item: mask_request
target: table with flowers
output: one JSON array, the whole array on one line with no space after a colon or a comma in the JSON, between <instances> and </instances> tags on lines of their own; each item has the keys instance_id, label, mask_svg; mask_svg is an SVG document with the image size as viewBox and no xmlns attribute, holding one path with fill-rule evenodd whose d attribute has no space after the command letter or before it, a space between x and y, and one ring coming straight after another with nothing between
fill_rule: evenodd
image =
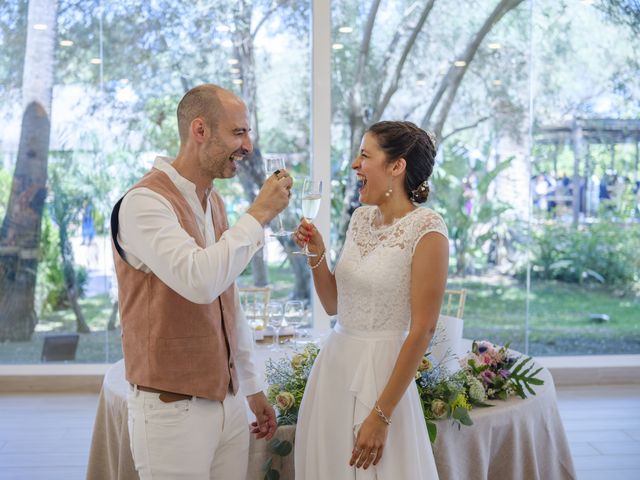
<instances>
[{"instance_id":1,"label":"table with flowers","mask_svg":"<svg viewBox=\"0 0 640 480\"><path fill-rule=\"evenodd\" d=\"M437 434L433 449L440 480L453 480L524 479L531 480L562 479L575 479L572 458L558 411L553 380L548 370L542 368L536 377L544 383L535 387L535 394L523 399L514 395L506 400L486 400L491 407L474 408L469 412L473 425L465 426L446 418L437 421ZM88 479L112 479L125 480L137 478L130 452L127 419L126 395L129 388L124 376L124 362L120 361L111 367L105 376L99 402L94 429L87 475ZM274 454L274 444L270 446L263 440L251 440L247 480L256 480L264 478L263 465L271 460L273 469L279 470L281 480L294 479L293 452L285 448L287 442L294 444L295 425L280 426L276 436L285 455ZM266 346L258 346L257 351L259 359L265 361L272 355ZM294 356L292 351L288 349L288 356ZM291 400L284 396L281 401ZM348 452L344 458L348 462Z\"/></svg>"}]
</instances>

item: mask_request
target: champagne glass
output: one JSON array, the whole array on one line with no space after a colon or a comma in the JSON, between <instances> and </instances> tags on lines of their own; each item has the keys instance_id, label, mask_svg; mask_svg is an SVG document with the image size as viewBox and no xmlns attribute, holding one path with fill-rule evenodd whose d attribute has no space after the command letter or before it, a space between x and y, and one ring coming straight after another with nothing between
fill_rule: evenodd
<instances>
[{"instance_id":1,"label":"champagne glass","mask_svg":"<svg viewBox=\"0 0 640 480\"><path fill-rule=\"evenodd\" d=\"M269 324L274 330L273 343L268 349L275 351L280 351L279 338L280 330L282 326L284 318L284 314L282 302L276 301L270 301L267 306L267 316Z\"/></svg>"},{"instance_id":2,"label":"champagne glass","mask_svg":"<svg viewBox=\"0 0 640 480\"><path fill-rule=\"evenodd\" d=\"M273 175L277 171L281 171L285 170L285 165L284 158L280 157L267 157L266 160L265 165L267 176ZM293 232L284 229L282 219L280 214L278 214L277 217L279 227L278 231L271 233L271 236L279 237L280 236L290 236Z\"/></svg>"},{"instance_id":3,"label":"champagne glass","mask_svg":"<svg viewBox=\"0 0 640 480\"><path fill-rule=\"evenodd\" d=\"M253 338L255 342L258 339L257 330L262 330L264 327L264 306L260 304L256 303L250 303L245 310L245 315L247 322L251 328L253 333Z\"/></svg>"},{"instance_id":4,"label":"champagne glass","mask_svg":"<svg viewBox=\"0 0 640 480\"><path fill-rule=\"evenodd\" d=\"M304 306L304 302L297 300L290 300L292 301L287 301L284 307L284 316L287 324L293 326L293 335L294 345L297 346L297 327L301 325L305 313Z\"/></svg>"},{"instance_id":5,"label":"champagne glass","mask_svg":"<svg viewBox=\"0 0 640 480\"><path fill-rule=\"evenodd\" d=\"M312 223L318 213L322 197L322 181L309 178L305 178L302 191L302 212L303 216L308 223ZM293 252L293 253L305 255L308 257L315 257L317 254L310 252L308 248L308 241L302 251Z\"/></svg>"}]
</instances>

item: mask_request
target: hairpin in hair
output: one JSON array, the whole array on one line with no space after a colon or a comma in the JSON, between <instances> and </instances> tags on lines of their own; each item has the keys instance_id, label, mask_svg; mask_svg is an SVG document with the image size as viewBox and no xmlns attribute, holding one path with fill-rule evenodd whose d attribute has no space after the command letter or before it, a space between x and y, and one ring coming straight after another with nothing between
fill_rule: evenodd
<instances>
[{"instance_id":1,"label":"hairpin in hair","mask_svg":"<svg viewBox=\"0 0 640 480\"><path fill-rule=\"evenodd\" d=\"M412 197L414 200L419 198L422 197L425 192L429 192L429 187L428 182L429 181L425 180L420 184L419 184L417 188L412 191Z\"/></svg>"}]
</instances>

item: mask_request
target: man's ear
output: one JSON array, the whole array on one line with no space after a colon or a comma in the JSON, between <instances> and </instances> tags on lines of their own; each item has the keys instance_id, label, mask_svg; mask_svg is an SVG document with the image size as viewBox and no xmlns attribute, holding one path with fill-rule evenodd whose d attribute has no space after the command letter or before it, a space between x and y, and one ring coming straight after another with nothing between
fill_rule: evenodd
<instances>
[{"instance_id":1,"label":"man's ear","mask_svg":"<svg viewBox=\"0 0 640 480\"><path fill-rule=\"evenodd\" d=\"M191 126L191 135L196 142L197 143L203 143L206 141L207 131L207 127L203 119L197 116L191 123L190 128Z\"/></svg>"}]
</instances>

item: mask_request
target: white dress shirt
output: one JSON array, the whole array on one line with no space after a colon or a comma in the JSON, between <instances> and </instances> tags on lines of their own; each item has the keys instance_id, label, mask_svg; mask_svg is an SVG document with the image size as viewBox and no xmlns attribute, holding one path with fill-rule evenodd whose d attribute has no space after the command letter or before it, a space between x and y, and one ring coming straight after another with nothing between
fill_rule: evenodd
<instances>
[{"instance_id":1,"label":"white dress shirt","mask_svg":"<svg viewBox=\"0 0 640 480\"><path fill-rule=\"evenodd\" d=\"M187 201L195 216L205 242L205 248L201 248L181 226L170 202L161 195L147 188L136 188L124 197L119 213L118 241L124 253L124 258L132 267L145 272L151 271L161 280L180 295L194 303L207 304L212 302L233 283L246 267L255 253L264 245L263 229L258 220L246 213L216 241L209 199L206 204L206 212L197 196L195 185L180 175L171 164L173 159L166 157L157 157L153 166L166 173ZM235 298L237 341L236 361L241 394L251 395L263 389L253 353L252 335L241 308L237 290Z\"/></svg>"}]
</instances>

